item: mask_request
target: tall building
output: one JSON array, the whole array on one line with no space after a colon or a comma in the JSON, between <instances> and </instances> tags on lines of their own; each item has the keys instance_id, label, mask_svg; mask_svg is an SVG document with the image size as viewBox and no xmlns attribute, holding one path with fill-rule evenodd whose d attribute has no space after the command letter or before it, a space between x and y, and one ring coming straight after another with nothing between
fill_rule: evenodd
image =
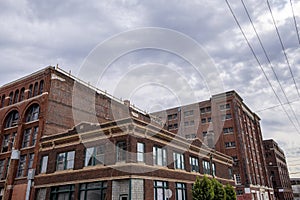
<instances>
[{"instance_id":1,"label":"tall building","mask_svg":"<svg viewBox=\"0 0 300 200\"><path fill-rule=\"evenodd\" d=\"M160 120L131 106L130 102L117 99L96 88L95 88L58 68L48 67L0 87L0 192L1 198L6 200L13 199L35 199L35 192L37 188L41 188L41 195L45 190L47 195L54 199L63 198L59 195L62 191L69 190L70 199L86 199L86 196L81 197L77 196L82 183L81 179L85 181L85 195L90 192L89 183L93 182L92 178L98 176L94 180L100 182L96 189L107 187L109 193L109 187L114 186L113 175L118 173L116 168L108 171L109 175L102 179L96 174L107 166L99 165L94 168L83 165L85 159L84 146L77 143L85 139L81 134L78 142L79 133L74 135L73 127L85 121L94 124L109 124L108 131L112 140L117 141L116 137L123 136L129 139L129 129L119 133L117 125L108 123L119 122L123 119L132 118L147 124L152 130L141 128L147 138L140 141L145 141L146 152L155 151L157 156L167 155L168 162L172 162L173 154L182 162L175 162L182 166L184 161L184 169L172 169L176 166L171 164L159 171L161 179L155 179L151 187L149 179L156 176L149 176L147 184L144 188L152 187L157 194L168 195L174 194L176 182L168 178L185 175L190 178L183 178L177 188L190 187L192 180L196 175L206 173L214 171L213 166L217 170L215 176L225 182L233 183L228 176L232 163L229 157L203 146L201 141L195 140L195 144L188 142L183 138L180 144L185 144L184 148L177 143L167 150L161 150L163 141L177 136L167 131L160 133L162 124ZM131 147L124 143L116 143L114 149L104 156L113 159L117 149L128 148L135 149L134 142ZM155 162L161 163L165 157L158 158L150 162L151 158L146 155L147 161L145 167L156 168ZM87 129L85 136L89 136L90 141L89 145L93 145L93 141L101 141L101 137L96 134L93 139ZM192 164L196 169L199 165L199 172L190 172L189 162L189 156L194 156ZM127 127L135 127L131 134L140 134L140 126L134 124ZM125 175L127 182L132 179L144 179L129 173ZM124 154L125 161L120 164L134 163L136 161ZM213 157L203 156L202 151L206 152ZM114 166L116 162L108 161L109 165ZM204 163L205 168L201 169L200 161ZM123 183L115 183L118 189ZM58 178L61 182L57 182L52 177ZM67 183L70 187L60 187ZM113 194L110 187L109 197ZM104 131L100 126L97 131ZM72 145L76 143L76 151ZM170 183L170 189L165 185ZM44 156L49 154L48 160ZM182 154L185 150L189 153ZM121 152L118 156L124 156ZM121 175L115 175L120 179ZM61 176L67 179L59 179ZM125 195L122 199L128 199ZM44 169L45 164L49 167ZM127 193L128 196L134 193ZM117 135L112 134L117 131ZM100 147L99 152L102 157ZM179 153L175 155L173 151ZM134 184L134 180L129 183ZM72 193L73 188L76 193ZM92 185L96 187L97 183ZM191 144L190 148L187 144Z\"/></svg>"},{"instance_id":2,"label":"tall building","mask_svg":"<svg viewBox=\"0 0 300 200\"><path fill-rule=\"evenodd\" d=\"M300 178L291 178L291 183L293 192L294 200L300 200Z\"/></svg>"},{"instance_id":3,"label":"tall building","mask_svg":"<svg viewBox=\"0 0 300 200\"><path fill-rule=\"evenodd\" d=\"M233 171L236 183L236 190L239 200L246 199L252 200L269 199L273 199L274 194L268 178L264 152L262 135L260 125L260 118L245 105L242 98L234 91L231 91L220 94L214 95L208 100L192 104L169 109L153 113L152 114L157 116L164 122L164 126L167 130L191 140L199 137L207 146L232 157L234 162Z\"/></svg>"},{"instance_id":4,"label":"tall building","mask_svg":"<svg viewBox=\"0 0 300 200\"><path fill-rule=\"evenodd\" d=\"M290 179L287 165L284 152L283 151L274 140L270 139L271 140L265 140L263 141L263 145L265 150L265 154L268 171L268 176L273 186L274 190L275 197L276 199L285 200L293 200L293 193Z\"/></svg>"}]
</instances>

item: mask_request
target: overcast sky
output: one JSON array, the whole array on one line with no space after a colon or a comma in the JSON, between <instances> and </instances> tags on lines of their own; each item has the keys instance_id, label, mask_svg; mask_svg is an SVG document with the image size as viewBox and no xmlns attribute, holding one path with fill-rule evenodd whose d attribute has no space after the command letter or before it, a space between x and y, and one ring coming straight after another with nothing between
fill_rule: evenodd
<instances>
[{"instance_id":1,"label":"overcast sky","mask_svg":"<svg viewBox=\"0 0 300 200\"><path fill-rule=\"evenodd\" d=\"M230 0L229 3L254 51L261 65L261 68L247 44L228 7L225 0L166 1L112 0L103 1L93 0L89 1L75 0L70 1L22 0L6 0L0 2L0 86L11 81L50 65L58 65L63 69L83 79L88 79L87 75L83 73L92 52L96 52L103 42L129 31L145 27L158 27L177 32L189 38L200 45L203 51L199 59L207 60L213 72L218 74L216 78L208 77L206 71L201 69L200 74L196 72L190 60L167 49L161 48L152 49L147 48L130 51L116 58L107 68L105 73L99 74L101 70L94 74L99 78L90 82L102 89L120 98L127 99L144 110L151 112L156 110L207 99L216 91L212 89L212 79L221 80L222 84L218 91L236 90L244 100L247 105L260 116L264 139L274 138L285 151L290 167L291 177L300 176L300 116L299 112L300 104L299 98L300 80L300 46L290 2L289 0L269 0L271 9L283 43L290 67L288 65L276 32L270 12L266 1L243 0L270 61L266 57L255 34L241 1L237 0ZM293 7L298 29L300 29L300 0L292 0ZM185 45L178 40L174 39L173 48ZM194 49L186 49L191 57L199 55L194 53ZM122 41L116 44L115 49L121 48L126 44ZM137 34L137 39L147 38L146 34ZM104 56L98 52L98 60ZM272 66L278 78L278 82L272 70ZM267 80L272 84L274 92L270 86Z\"/></svg>"}]
</instances>

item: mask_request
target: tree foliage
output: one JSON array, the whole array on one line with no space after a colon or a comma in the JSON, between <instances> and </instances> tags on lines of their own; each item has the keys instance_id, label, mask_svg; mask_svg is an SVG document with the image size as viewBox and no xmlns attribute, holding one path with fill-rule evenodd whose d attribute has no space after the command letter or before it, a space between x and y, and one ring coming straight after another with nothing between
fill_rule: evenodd
<instances>
[{"instance_id":1,"label":"tree foliage","mask_svg":"<svg viewBox=\"0 0 300 200\"><path fill-rule=\"evenodd\" d=\"M226 199L226 195L225 190L223 186L220 182L215 179L212 179L213 190L214 192L214 196L213 200L224 200Z\"/></svg>"},{"instance_id":2,"label":"tree foliage","mask_svg":"<svg viewBox=\"0 0 300 200\"><path fill-rule=\"evenodd\" d=\"M230 185L228 183L225 187L226 196L226 200L236 200L236 194L234 188Z\"/></svg>"},{"instance_id":3,"label":"tree foliage","mask_svg":"<svg viewBox=\"0 0 300 200\"><path fill-rule=\"evenodd\" d=\"M213 200L214 196L214 192L211 180L210 180L205 175L201 181L197 176L197 178L192 190L193 198L193 200Z\"/></svg>"}]
</instances>

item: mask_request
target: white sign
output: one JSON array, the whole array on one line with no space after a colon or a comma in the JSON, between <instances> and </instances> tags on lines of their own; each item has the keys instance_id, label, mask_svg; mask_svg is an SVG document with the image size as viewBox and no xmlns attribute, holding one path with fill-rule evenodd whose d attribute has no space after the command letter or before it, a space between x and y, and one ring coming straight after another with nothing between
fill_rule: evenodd
<instances>
[{"instance_id":1,"label":"white sign","mask_svg":"<svg viewBox=\"0 0 300 200\"><path fill-rule=\"evenodd\" d=\"M172 191L170 189L166 189L165 192L166 199L167 198L171 198L172 196Z\"/></svg>"}]
</instances>

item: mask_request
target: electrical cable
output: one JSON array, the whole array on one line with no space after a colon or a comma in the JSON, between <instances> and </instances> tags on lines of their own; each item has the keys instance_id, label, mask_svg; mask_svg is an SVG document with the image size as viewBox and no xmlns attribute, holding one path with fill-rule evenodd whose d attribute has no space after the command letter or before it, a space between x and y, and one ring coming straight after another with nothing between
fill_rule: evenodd
<instances>
[{"instance_id":1,"label":"electrical cable","mask_svg":"<svg viewBox=\"0 0 300 200\"><path fill-rule=\"evenodd\" d=\"M296 31L296 34L298 39L299 45L300 43L300 39L297 23L296 18L294 12L292 0L290 0L290 3L292 11L294 23Z\"/></svg>"}]
</instances>

